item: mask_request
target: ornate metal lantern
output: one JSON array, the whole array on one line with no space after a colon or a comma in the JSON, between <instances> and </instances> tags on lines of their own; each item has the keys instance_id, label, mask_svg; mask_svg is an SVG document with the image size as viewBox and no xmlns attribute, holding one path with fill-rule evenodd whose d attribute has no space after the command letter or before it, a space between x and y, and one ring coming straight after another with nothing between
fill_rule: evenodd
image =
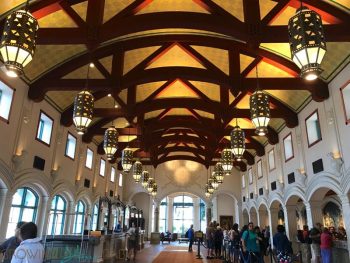
<instances>
[{"instance_id":1,"label":"ornate metal lantern","mask_svg":"<svg viewBox=\"0 0 350 263\"><path fill-rule=\"evenodd\" d=\"M206 198L210 198L211 197L211 193L209 191L208 184L206 184L205 190L205 194Z\"/></svg>"},{"instance_id":2,"label":"ornate metal lantern","mask_svg":"<svg viewBox=\"0 0 350 263\"><path fill-rule=\"evenodd\" d=\"M133 152L130 148L126 147L122 152L122 157L121 164L122 162L123 171L127 173L129 172L132 166L133 158Z\"/></svg>"},{"instance_id":3,"label":"ornate metal lantern","mask_svg":"<svg viewBox=\"0 0 350 263\"><path fill-rule=\"evenodd\" d=\"M142 163L140 161L136 161L133 166L133 177L136 183L139 183L142 175Z\"/></svg>"},{"instance_id":4,"label":"ornate metal lantern","mask_svg":"<svg viewBox=\"0 0 350 263\"><path fill-rule=\"evenodd\" d=\"M222 167L224 171L225 175L230 175L231 171L233 167L233 157L232 150L227 148L226 148L222 151L221 155L221 159Z\"/></svg>"},{"instance_id":5,"label":"ornate metal lantern","mask_svg":"<svg viewBox=\"0 0 350 263\"><path fill-rule=\"evenodd\" d=\"M269 99L267 94L260 90L257 90L251 95L250 100L250 105L251 119L256 129L256 133L260 136L264 136L267 132L267 127L270 120L270 116Z\"/></svg>"},{"instance_id":6,"label":"ornate metal lantern","mask_svg":"<svg viewBox=\"0 0 350 263\"><path fill-rule=\"evenodd\" d=\"M215 172L213 172L212 175L211 180L211 184L215 191L216 189L217 191L219 184L219 183L215 176Z\"/></svg>"},{"instance_id":7,"label":"ornate metal lantern","mask_svg":"<svg viewBox=\"0 0 350 263\"><path fill-rule=\"evenodd\" d=\"M151 194L154 198L157 194L157 184L155 181L153 184L153 188Z\"/></svg>"},{"instance_id":8,"label":"ornate metal lantern","mask_svg":"<svg viewBox=\"0 0 350 263\"><path fill-rule=\"evenodd\" d=\"M150 195L153 190L154 179L153 178L149 178L148 185L147 186L147 190L149 194L150 192Z\"/></svg>"},{"instance_id":9,"label":"ornate metal lantern","mask_svg":"<svg viewBox=\"0 0 350 263\"><path fill-rule=\"evenodd\" d=\"M212 184L212 180L211 177L208 181L208 191L210 194L214 194L213 193L215 190Z\"/></svg>"},{"instance_id":10,"label":"ornate metal lantern","mask_svg":"<svg viewBox=\"0 0 350 263\"><path fill-rule=\"evenodd\" d=\"M322 24L322 20L320 15L304 6L301 6L293 17L290 18L288 25L289 40L292 59L294 62L301 70L300 76L308 80L315 80L322 71L320 65L327 50L324 32Z\"/></svg>"},{"instance_id":11,"label":"ornate metal lantern","mask_svg":"<svg viewBox=\"0 0 350 263\"><path fill-rule=\"evenodd\" d=\"M142 183L141 183L144 188L146 189L148 185L149 179L150 175L149 177L149 172L145 170L145 171L142 172Z\"/></svg>"},{"instance_id":12,"label":"ornate metal lantern","mask_svg":"<svg viewBox=\"0 0 350 263\"><path fill-rule=\"evenodd\" d=\"M74 123L77 131L77 133L81 135L85 133L92 120L93 116L94 104L94 98L92 94L88 91L84 90L77 94L74 101L73 120Z\"/></svg>"},{"instance_id":13,"label":"ornate metal lantern","mask_svg":"<svg viewBox=\"0 0 350 263\"><path fill-rule=\"evenodd\" d=\"M35 52L36 46L36 42L37 32L39 28L37 20L33 16L29 11L25 10L19 10L11 13L7 18L5 22L3 34L1 40L0 46L0 50L5 66L6 70L6 74L10 77L16 77L23 74L23 69L33 58Z\"/></svg>"},{"instance_id":14,"label":"ornate metal lantern","mask_svg":"<svg viewBox=\"0 0 350 263\"><path fill-rule=\"evenodd\" d=\"M115 153L117 150L118 136L119 136L118 132L115 127L112 126L105 131L104 138L104 150L107 156L108 161L109 160L113 159L113 157Z\"/></svg>"},{"instance_id":15,"label":"ornate metal lantern","mask_svg":"<svg viewBox=\"0 0 350 263\"><path fill-rule=\"evenodd\" d=\"M243 130L237 125L236 125L232 131L231 134L231 146L234 156L238 162L239 161L242 160L245 149L245 135Z\"/></svg>"},{"instance_id":16,"label":"ornate metal lantern","mask_svg":"<svg viewBox=\"0 0 350 263\"><path fill-rule=\"evenodd\" d=\"M223 183L224 177L224 172L221 162L217 162L214 168L214 172L215 176L216 179L219 184Z\"/></svg>"}]
</instances>

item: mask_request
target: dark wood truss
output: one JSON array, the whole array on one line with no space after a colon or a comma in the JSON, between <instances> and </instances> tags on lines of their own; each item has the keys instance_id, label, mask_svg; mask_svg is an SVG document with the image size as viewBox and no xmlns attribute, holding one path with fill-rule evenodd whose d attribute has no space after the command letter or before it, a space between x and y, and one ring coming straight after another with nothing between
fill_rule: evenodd
<instances>
[{"instance_id":1,"label":"dark wood truss","mask_svg":"<svg viewBox=\"0 0 350 263\"><path fill-rule=\"evenodd\" d=\"M288 6L297 6L296 0L280 0L272 10L261 20L258 0L243 0L244 23L210 0L200 0L194 1L207 10L209 14L189 12L163 12L135 15L140 10L149 4L150 0L137 0L103 24L103 17L105 5L105 0L88 0L86 22L70 6L87 0L40 0L31 4L30 9L36 17L42 17L61 9L76 23L77 28L39 28L37 45L65 45L84 44L88 50L65 61L31 82L28 95L34 101L42 101L48 91L80 91L85 85L85 79L62 79L66 75L92 61L105 79L91 79L88 85L96 100L104 98L110 92L121 107L117 109L105 108L96 108L93 116L102 118L91 126L83 137L84 142L91 142L96 135L103 135L107 125L114 119L123 117L130 123L130 127L118 130L120 135L137 135L137 139L127 143L120 143L116 157L120 156L121 150L127 146L140 149L135 152L135 156L143 160L144 164L156 165L171 160L188 160L195 161L207 166L213 164L220 156L220 151L230 144L223 136L229 136L231 131L229 124L234 118L250 118L249 110L236 107L242 98L254 92L258 80L246 77L260 61L265 60L296 77L294 78L259 78L260 88L272 90L304 90L309 91L313 100L321 102L329 97L328 84L321 80L307 82L297 77L299 70L292 61L260 47L260 43L288 43L287 27L270 25L272 21ZM303 0L304 4L320 13L330 23L324 26L327 41L332 42L350 41L350 14L324 1L314 0ZM178 45L199 62L205 68L173 67L147 69L148 65L174 45ZM229 55L229 75L223 72L210 61L199 53L193 46L203 46L227 50ZM288 127L298 126L298 114L277 98L270 97L271 111L271 118L282 118ZM157 100L157 96L176 80L180 80L198 95L199 99L170 98ZM153 46L160 47L123 76L124 55L126 51ZM167 29L176 28L207 31L211 34L151 34L121 39L123 36L140 33L147 30ZM166 82L142 102L136 102L136 89L137 85L164 80ZM220 101L213 101L204 94L190 81L197 81L213 83L220 86ZM259 157L265 154L264 146L254 138L255 134L253 129L245 129L247 149L253 149ZM73 103L62 112L61 125L72 126ZM246 69L241 72L239 59L241 54L250 56L255 59ZM278 144L278 133L272 128L268 126L267 143ZM172 108L183 108L191 113L187 116L171 116L167 115ZM112 69L110 73L98 60L112 55ZM254 156L246 150L244 157L249 165L254 164ZM145 120L145 114L161 109L159 116ZM120 98L120 91L128 89L127 103ZM196 110L204 111L213 115L213 119L202 117ZM246 170L246 162L234 162L235 166L242 170ZM98 153L104 154L102 142L98 147ZM229 99L230 91L235 98L230 104ZM192 155L183 155L184 151ZM133 122L136 116L138 122ZM168 155L174 152L178 155ZM169 143L176 146L169 147Z\"/></svg>"}]
</instances>

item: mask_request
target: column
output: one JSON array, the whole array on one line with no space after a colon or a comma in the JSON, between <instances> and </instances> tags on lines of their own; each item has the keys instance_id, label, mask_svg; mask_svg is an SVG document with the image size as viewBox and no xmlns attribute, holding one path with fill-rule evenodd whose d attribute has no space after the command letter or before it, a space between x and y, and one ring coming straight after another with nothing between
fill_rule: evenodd
<instances>
[{"instance_id":1,"label":"column","mask_svg":"<svg viewBox=\"0 0 350 263\"><path fill-rule=\"evenodd\" d=\"M73 229L75 216L75 203L73 201L69 201L68 204L67 210L66 221L65 234L69 234L73 233ZM95 230L94 228L93 230Z\"/></svg>"},{"instance_id":2,"label":"column","mask_svg":"<svg viewBox=\"0 0 350 263\"><path fill-rule=\"evenodd\" d=\"M40 206L38 210L37 218L38 236L42 235L47 233L48 221L48 217L50 210L50 208L49 197L43 196L41 198L41 202Z\"/></svg>"},{"instance_id":3,"label":"column","mask_svg":"<svg viewBox=\"0 0 350 263\"><path fill-rule=\"evenodd\" d=\"M200 229L200 202L199 198L193 198L193 222L194 230L197 231Z\"/></svg>"},{"instance_id":4,"label":"column","mask_svg":"<svg viewBox=\"0 0 350 263\"><path fill-rule=\"evenodd\" d=\"M283 206L284 215L285 221L286 233L290 241L294 242L296 240L297 230L297 219L296 212L297 206L295 205L286 205L288 206Z\"/></svg>"},{"instance_id":5,"label":"column","mask_svg":"<svg viewBox=\"0 0 350 263\"><path fill-rule=\"evenodd\" d=\"M12 202L12 192L6 189L0 189L0 222L2 222L2 224L0 224L0 240L5 240L9 218Z\"/></svg>"},{"instance_id":6,"label":"column","mask_svg":"<svg viewBox=\"0 0 350 263\"><path fill-rule=\"evenodd\" d=\"M167 230L172 233L173 227L173 197L168 197L167 212Z\"/></svg>"},{"instance_id":7,"label":"column","mask_svg":"<svg viewBox=\"0 0 350 263\"><path fill-rule=\"evenodd\" d=\"M211 221L212 223L212 205L209 201L209 203L207 203L206 212L206 221L208 227Z\"/></svg>"},{"instance_id":8,"label":"column","mask_svg":"<svg viewBox=\"0 0 350 263\"><path fill-rule=\"evenodd\" d=\"M258 211L258 221L260 228L265 228L268 224L269 226L268 217L268 213L266 209L264 209L260 208Z\"/></svg>"},{"instance_id":9,"label":"column","mask_svg":"<svg viewBox=\"0 0 350 263\"><path fill-rule=\"evenodd\" d=\"M269 218L270 232L270 240L273 240L273 236L276 232L276 230L278 223L278 213L279 209L277 208L270 208L268 211ZM272 248L273 246L273 242L271 242Z\"/></svg>"},{"instance_id":10,"label":"column","mask_svg":"<svg viewBox=\"0 0 350 263\"><path fill-rule=\"evenodd\" d=\"M322 223L323 219L322 211L321 206L321 202L317 201L310 201L305 203L307 218L307 224L310 230L316 223Z\"/></svg>"},{"instance_id":11,"label":"column","mask_svg":"<svg viewBox=\"0 0 350 263\"><path fill-rule=\"evenodd\" d=\"M239 226L242 225L243 221L243 217L242 204L241 202L236 202L235 211L235 222L233 223L237 223Z\"/></svg>"},{"instance_id":12,"label":"column","mask_svg":"<svg viewBox=\"0 0 350 263\"><path fill-rule=\"evenodd\" d=\"M154 229L157 234L159 231L159 207L158 203L155 207L154 212Z\"/></svg>"},{"instance_id":13,"label":"column","mask_svg":"<svg viewBox=\"0 0 350 263\"><path fill-rule=\"evenodd\" d=\"M347 236L350 237L350 204L349 199L347 195L342 195L344 196L340 196L341 203L342 207L343 218L344 222L344 226L346 230ZM349 252L350 250L350 238L348 238L347 241L347 246Z\"/></svg>"},{"instance_id":14,"label":"column","mask_svg":"<svg viewBox=\"0 0 350 263\"><path fill-rule=\"evenodd\" d=\"M217 197L217 196L213 198L212 201L213 206L212 207L212 218L213 222L214 220L218 222L219 221L218 218L219 217L218 212Z\"/></svg>"}]
</instances>

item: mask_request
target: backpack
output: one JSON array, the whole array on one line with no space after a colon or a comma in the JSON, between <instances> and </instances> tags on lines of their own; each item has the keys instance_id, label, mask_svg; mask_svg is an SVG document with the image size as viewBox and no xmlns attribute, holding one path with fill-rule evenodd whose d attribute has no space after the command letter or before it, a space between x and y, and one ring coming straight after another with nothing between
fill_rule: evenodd
<instances>
[{"instance_id":1,"label":"backpack","mask_svg":"<svg viewBox=\"0 0 350 263\"><path fill-rule=\"evenodd\" d=\"M188 238L189 234L188 232L190 231L188 229L185 234L185 238Z\"/></svg>"}]
</instances>

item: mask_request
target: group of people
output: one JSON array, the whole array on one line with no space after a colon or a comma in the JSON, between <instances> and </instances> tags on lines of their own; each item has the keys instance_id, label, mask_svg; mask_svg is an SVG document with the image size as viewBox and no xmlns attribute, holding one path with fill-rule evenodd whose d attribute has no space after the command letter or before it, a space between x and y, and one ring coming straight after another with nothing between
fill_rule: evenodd
<instances>
[{"instance_id":1,"label":"group of people","mask_svg":"<svg viewBox=\"0 0 350 263\"><path fill-rule=\"evenodd\" d=\"M7 239L4 243L0 244L0 252L3 253L3 263L42 263L44 259L44 248L41 242L41 238L37 236L37 226L32 222L19 222L16 227L14 236Z\"/></svg>"}]
</instances>

